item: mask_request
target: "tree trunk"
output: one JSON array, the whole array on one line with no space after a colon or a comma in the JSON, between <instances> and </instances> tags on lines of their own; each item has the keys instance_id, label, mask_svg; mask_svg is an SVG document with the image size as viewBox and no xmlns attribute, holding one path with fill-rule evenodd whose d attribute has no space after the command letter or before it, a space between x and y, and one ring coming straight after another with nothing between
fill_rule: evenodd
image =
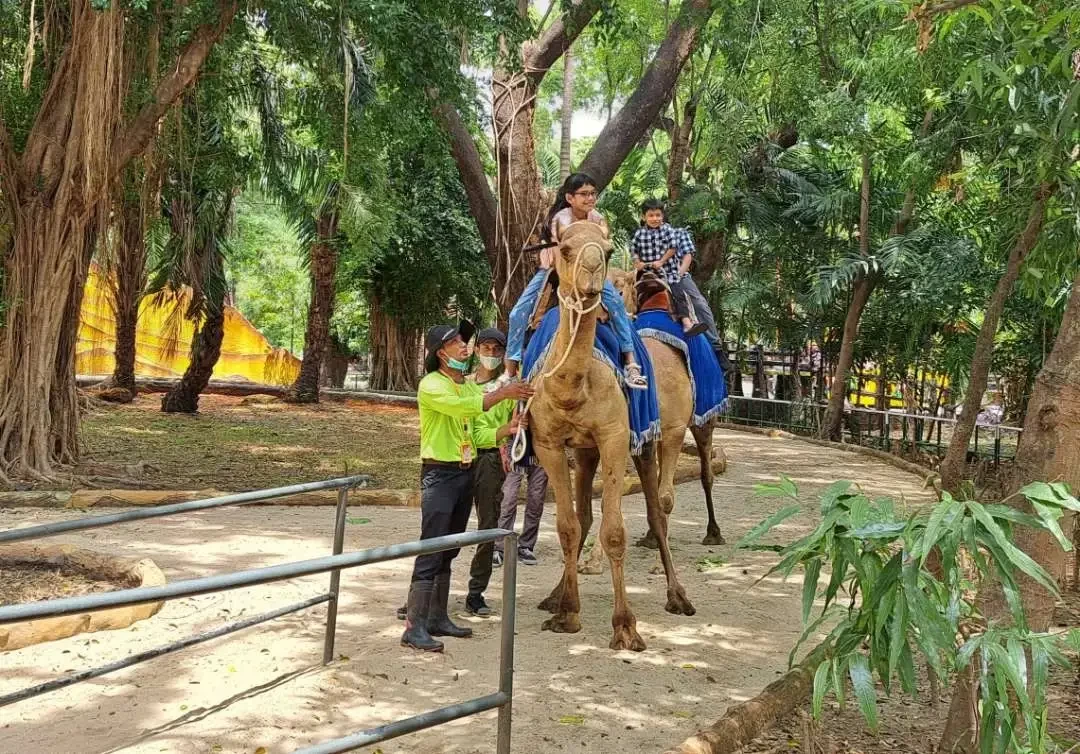
<instances>
[{"instance_id":1,"label":"tree trunk","mask_svg":"<svg viewBox=\"0 0 1080 754\"><path fill-rule=\"evenodd\" d=\"M853 361L855 342L862 313L877 283L877 275L873 273L861 273L856 280L846 315L840 349L831 383L830 398L823 430L827 439L839 442L842 438L843 407L848 375ZM864 152L862 156L862 171L860 195L859 243L860 253L864 258L869 256L870 232L869 221L871 185L871 166L869 152Z\"/></svg>"},{"instance_id":2,"label":"tree trunk","mask_svg":"<svg viewBox=\"0 0 1080 754\"><path fill-rule=\"evenodd\" d=\"M571 49L567 49L563 57L563 82L560 127L560 180L564 181L571 174L572 146L572 125L574 105L574 59Z\"/></svg>"},{"instance_id":3,"label":"tree trunk","mask_svg":"<svg viewBox=\"0 0 1080 754\"><path fill-rule=\"evenodd\" d=\"M496 196L491 195L477 147L456 110L442 102L434 110L451 139L451 149L481 235L492 272L494 298L503 324L531 275L534 263L522 257L521 248L535 241L550 198L543 192L536 162L533 123L537 90L545 74L577 37L603 4L598 0L582 0L549 26L539 39L526 41L519 50L522 65L510 65L508 49L493 74L493 125L497 171ZM686 0L636 89L620 112L608 122L580 167L604 189L624 159L654 123L667 102L700 31L714 11L710 0Z\"/></svg>"},{"instance_id":4,"label":"tree trunk","mask_svg":"<svg viewBox=\"0 0 1080 754\"><path fill-rule=\"evenodd\" d=\"M133 399L136 395L135 376L136 344L138 316L147 281L147 259L146 234L152 218L156 216L159 204L162 173L147 158L145 166L148 172L142 177L141 188L137 201L125 195L117 206L118 232L114 242L118 246L110 272L112 279L112 305L116 331L115 362L111 385L126 389Z\"/></svg>"},{"instance_id":5,"label":"tree trunk","mask_svg":"<svg viewBox=\"0 0 1080 754\"><path fill-rule=\"evenodd\" d=\"M335 283L338 261L338 251L336 245L338 218L336 210L330 210L316 218L317 237L310 250L311 296L305 337L303 357L299 374L288 396L289 402L302 403L318 403L321 372L330 336L330 320L332 316L335 293Z\"/></svg>"},{"instance_id":6,"label":"tree trunk","mask_svg":"<svg viewBox=\"0 0 1080 754\"><path fill-rule=\"evenodd\" d=\"M409 391L415 389L419 381L418 358L420 338L420 330L402 326L399 320L385 313L377 296L369 294L369 340L371 352L371 369L369 379L369 389L376 390Z\"/></svg>"},{"instance_id":7,"label":"tree trunk","mask_svg":"<svg viewBox=\"0 0 1080 754\"><path fill-rule=\"evenodd\" d=\"M1015 477L1010 488L1014 491L1033 481L1064 481L1075 491L1080 488L1080 278L1079 274L1073 283L1071 296L1053 349L1035 382L1014 467ZM976 679L969 675L959 677L951 702L948 719L938 751L972 752L976 750L978 722L974 715L979 695ZM1017 526L1014 532L1015 544L1053 576L1062 572L1066 554L1053 537L1025 526ZM1054 615L1054 597L1021 573L1018 581L1028 628L1035 632L1047 631ZM987 621L1006 621L1010 616L1001 590L997 582L988 582L980 588L977 606ZM1007 501L1010 506L1032 513L1026 499Z\"/></svg>"},{"instance_id":8,"label":"tree trunk","mask_svg":"<svg viewBox=\"0 0 1080 754\"><path fill-rule=\"evenodd\" d=\"M987 385L992 359L993 346L1001 316L1025 260L1036 244L1046 216L1046 205L1056 189L1056 183L1042 183L1037 190L1024 229L1014 245L1007 262L1005 271L999 280L987 306L977 339L971 365L968 389L964 400L962 413L954 427L948 450L940 468L942 488L955 494L966 472L968 443L973 431Z\"/></svg>"},{"instance_id":9,"label":"tree trunk","mask_svg":"<svg viewBox=\"0 0 1080 754\"><path fill-rule=\"evenodd\" d=\"M208 302L208 313L193 339L190 362L181 379L174 388L163 397L161 411L169 413L197 413L200 394L207 386L219 357L224 334L224 296L219 300Z\"/></svg>"},{"instance_id":10,"label":"tree trunk","mask_svg":"<svg viewBox=\"0 0 1080 754\"><path fill-rule=\"evenodd\" d=\"M338 389L343 388L348 372L350 355L346 347L331 333L327 354L323 363L321 386Z\"/></svg>"},{"instance_id":11,"label":"tree trunk","mask_svg":"<svg viewBox=\"0 0 1080 754\"><path fill-rule=\"evenodd\" d=\"M193 339L189 364L178 384L162 398L161 411L168 413L195 413L198 409L199 397L208 384L220 355L224 332L226 284L209 284L203 286L206 298L203 307L203 319ZM231 193L218 209L219 215L215 220L219 226L217 232L209 234L203 242L206 246L196 252L202 255L198 267L204 267L207 281L224 281L224 262L223 251L219 244L231 215L232 197Z\"/></svg>"},{"instance_id":12,"label":"tree trunk","mask_svg":"<svg viewBox=\"0 0 1080 754\"><path fill-rule=\"evenodd\" d=\"M123 123L125 86L124 13L115 3L105 10L95 10L89 0L72 0L63 19L63 43L22 153L17 153L4 120L0 120L0 200L8 204L14 231L0 251L3 261L3 323L0 327L0 482L16 477L49 481L59 466L78 460L78 414L74 378L74 339L71 328L89 263L85 256L91 222L101 223L109 197L108 186L112 178L152 140L160 117L193 81L213 45L231 22L237 9L236 1L222 2L216 24L196 29L169 76L156 88L151 99L127 126Z\"/></svg>"},{"instance_id":13,"label":"tree trunk","mask_svg":"<svg viewBox=\"0 0 1080 754\"><path fill-rule=\"evenodd\" d=\"M691 135L693 130L696 113L696 103L694 99L690 99L684 107L682 121L672 129L672 141L667 174L667 182L668 200L672 202L677 201L681 193L683 174L691 153Z\"/></svg>"}]
</instances>

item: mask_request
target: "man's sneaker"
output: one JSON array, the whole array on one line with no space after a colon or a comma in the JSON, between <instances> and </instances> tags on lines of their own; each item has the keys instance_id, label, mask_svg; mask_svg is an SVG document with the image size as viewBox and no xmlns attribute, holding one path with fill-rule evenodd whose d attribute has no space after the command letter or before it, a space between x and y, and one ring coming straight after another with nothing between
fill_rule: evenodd
<instances>
[{"instance_id":1,"label":"man's sneaker","mask_svg":"<svg viewBox=\"0 0 1080 754\"><path fill-rule=\"evenodd\" d=\"M466 612L479 617L490 617L493 613L492 609L487 605L482 595L469 594L465 602Z\"/></svg>"},{"instance_id":2,"label":"man's sneaker","mask_svg":"<svg viewBox=\"0 0 1080 754\"><path fill-rule=\"evenodd\" d=\"M518 559L520 563L529 566L534 566L538 564L538 560L532 550L526 549L519 549L518 554Z\"/></svg>"},{"instance_id":3,"label":"man's sneaker","mask_svg":"<svg viewBox=\"0 0 1080 754\"><path fill-rule=\"evenodd\" d=\"M503 566L504 557L502 552L496 550L493 554L492 564L494 568L499 568Z\"/></svg>"},{"instance_id":4,"label":"man's sneaker","mask_svg":"<svg viewBox=\"0 0 1080 754\"><path fill-rule=\"evenodd\" d=\"M635 363L630 363L625 368L625 383L628 388L640 390L648 390L648 382L642 373L641 367Z\"/></svg>"}]
</instances>

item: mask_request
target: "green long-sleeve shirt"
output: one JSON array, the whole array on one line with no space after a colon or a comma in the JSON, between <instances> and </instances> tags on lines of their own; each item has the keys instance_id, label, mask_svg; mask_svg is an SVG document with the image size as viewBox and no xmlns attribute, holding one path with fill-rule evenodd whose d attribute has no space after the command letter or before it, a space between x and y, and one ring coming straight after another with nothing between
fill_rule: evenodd
<instances>
[{"instance_id":1,"label":"green long-sleeve shirt","mask_svg":"<svg viewBox=\"0 0 1080 754\"><path fill-rule=\"evenodd\" d=\"M482 414L475 420L473 433L477 450L496 448L500 443L496 442L497 433L500 428L510 422L514 411L516 402L510 398L496 404Z\"/></svg>"},{"instance_id":2,"label":"green long-sleeve shirt","mask_svg":"<svg viewBox=\"0 0 1080 754\"><path fill-rule=\"evenodd\" d=\"M460 462L462 458L462 447L467 444L475 450L469 454L474 457L476 448L480 447L475 434L477 420L483 413L484 394L481 387L472 382L456 383L439 371L428 373L420 382L417 393L420 417L420 458L448 462Z\"/></svg>"}]
</instances>

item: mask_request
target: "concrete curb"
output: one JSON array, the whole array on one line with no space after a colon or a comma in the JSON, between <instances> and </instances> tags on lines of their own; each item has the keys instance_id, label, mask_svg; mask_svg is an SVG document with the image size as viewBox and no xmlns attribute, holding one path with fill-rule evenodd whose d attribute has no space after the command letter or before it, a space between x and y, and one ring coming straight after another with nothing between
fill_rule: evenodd
<instances>
[{"instance_id":1,"label":"concrete curb","mask_svg":"<svg viewBox=\"0 0 1080 754\"><path fill-rule=\"evenodd\" d=\"M145 507L212 498L231 493L211 489L188 491L164 490L129 490L125 489L97 490L84 489L73 491L0 492L0 507L23 508L48 508L85 510L96 507ZM420 490L408 489L356 489L349 492L349 505L403 507L420 507ZM337 491L319 491L270 500L255 505L329 506L337 504ZM722 474L726 471L727 459L720 447L714 445L713 469L715 474ZM678 468L675 479L676 484L698 480L699 468ZM624 483L624 496L641 492L641 486L636 474L629 472ZM696 449L691 443L683 447L684 454L696 455ZM602 493L602 486L594 483L593 498L599 498Z\"/></svg>"},{"instance_id":2,"label":"concrete curb","mask_svg":"<svg viewBox=\"0 0 1080 754\"><path fill-rule=\"evenodd\" d=\"M856 445L806 437L781 430L752 427L722 421L717 428L742 432L768 437L795 440L818 446L866 456L893 466L898 469L922 477L925 487L932 487L935 491L940 492L940 478L937 471L921 465L910 462L883 451Z\"/></svg>"},{"instance_id":3,"label":"concrete curb","mask_svg":"<svg viewBox=\"0 0 1080 754\"><path fill-rule=\"evenodd\" d=\"M134 560L115 557L78 548L72 545L36 545L14 544L0 547L0 567L24 564L67 566L132 587L160 586L166 583L165 575L151 559ZM10 651L49 641L66 638L81 633L125 628L158 612L164 602L146 604L102 610L89 613L37 620L0 626L0 651Z\"/></svg>"}]
</instances>

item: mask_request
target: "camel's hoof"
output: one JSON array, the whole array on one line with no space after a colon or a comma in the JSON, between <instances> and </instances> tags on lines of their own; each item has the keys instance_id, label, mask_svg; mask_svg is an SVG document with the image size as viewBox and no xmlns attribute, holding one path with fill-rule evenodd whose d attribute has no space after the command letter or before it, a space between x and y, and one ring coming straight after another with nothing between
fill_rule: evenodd
<instances>
[{"instance_id":1,"label":"camel's hoof","mask_svg":"<svg viewBox=\"0 0 1080 754\"><path fill-rule=\"evenodd\" d=\"M707 546L714 546L725 545L726 541L721 533L718 531L707 533L700 544Z\"/></svg>"},{"instance_id":2,"label":"camel's hoof","mask_svg":"<svg viewBox=\"0 0 1080 754\"><path fill-rule=\"evenodd\" d=\"M561 600L561 596L554 595L549 595L549 596L540 602L537 607L539 610L551 613L557 612Z\"/></svg>"},{"instance_id":3,"label":"camel's hoof","mask_svg":"<svg viewBox=\"0 0 1080 754\"><path fill-rule=\"evenodd\" d=\"M664 609L668 612L676 615L691 616L695 615L696 610L681 587L680 588L668 590L668 599Z\"/></svg>"},{"instance_id":4,"label":"camel's hoof","mask_svg":"<svg viewBox=\"0 0 1080 754\"><path fill-rule=\"evenodd\" d=\"M650 531L635 543L636 546L651 549L659 549L659 544L654 534Z\"/></svg>"},{"instance_id":5,"label":"camel's hoof","mask_svg":"<svg viewBox=\"0 0 1080 754\"><path fill-rule=\"evenodd\" d=\"M558 633L576 633L581 630L581 626L579 618L577 614L558 614L553 617L545 621L542 625L542 630Z\"/></svg>"},{"instance_id":6,"label":"camel's hoof","mask_svg":"<svg viewBox=\"0 0 1080 754\"><path fill-rule=\"evenodd\" d=\"M578 573L582 575L602 575L604 572L604 568L603 564L599 564L583 563L578 566Z\"/></svg>"},{"instance_id":7,"label":"camel's hoof","mask_svg":"<svg viewBox=\"0 0 1080 754\"><path fill-rule=\"evenodd\" d=\"M610 649L615 650L628 650L639 652L646 650L646 644L639 634L636 629L630 626L624 626L615 629L614 635L609 645Z\"/></svg>"}]
</instances>

